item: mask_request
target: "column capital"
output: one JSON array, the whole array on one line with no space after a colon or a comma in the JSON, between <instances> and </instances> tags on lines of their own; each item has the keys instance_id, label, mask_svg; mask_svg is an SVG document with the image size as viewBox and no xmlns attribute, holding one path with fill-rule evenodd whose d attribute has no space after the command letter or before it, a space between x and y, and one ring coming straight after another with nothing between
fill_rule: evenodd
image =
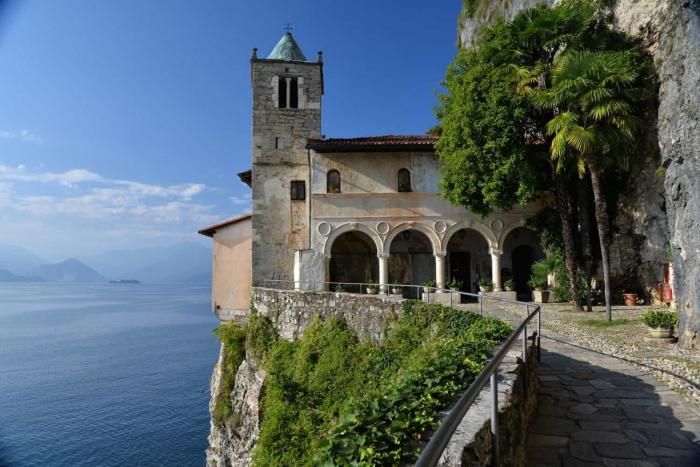
<instances>
[{"instance_id":1,"label":"column capital","mask_svg":"<svg viewBox=\"0 0 700 467\"><path fill-rule=\"evenodd\" d=\"M491 255L495 255L499 256L503 254L503 250L502 249L492 248L490 250Z\"/></svg>"},{"instance_id":2,"label":"column capital","mask_svg":"<svg viewBox=\"0 0 700 467\"><path fill-rule=\"evenodd\" d=\"M390 255L391 254L385 253L377 253L377 258L380 259L388 259Z\"/></svg>"},{"instance_id":3,"label":"column capital","mask_svg":"<svg viewBox=\"0 0 700 467\"><path fill-rule=\"evenodd\" d=\"M438 258L444 259L446 255L446 252L441 251L439 252L435 252L434 255L437 259Z\"/></svg>"}]
</instances>

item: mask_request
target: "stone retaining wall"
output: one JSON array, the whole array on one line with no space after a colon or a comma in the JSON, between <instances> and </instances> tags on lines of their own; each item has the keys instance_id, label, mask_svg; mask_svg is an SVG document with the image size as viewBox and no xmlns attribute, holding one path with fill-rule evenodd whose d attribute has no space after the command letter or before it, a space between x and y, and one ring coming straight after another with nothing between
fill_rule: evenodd
<instances>
[{"instance_id":1,"label":"stone retaining wall","mask_svg":"<svg viewBox=\"0 0 700 467\"><path fill-rule=\"evenodd\" d=\"M522 349L522 341L515 343L499 367L498 383L500 450L500 465L515 466L526 465L526 452L527 430L536 414L537 404L537 389L539 382L537 374L536 348L532 344L528 350L528 364L525 372L521 363ZM490 415L491 411L490 386L486 385L482 390L474 403L467 412L452 438L438 464L440 466L467 466L474 467L491 464L492 453L490 427ZM523 386L527 380L527 394Z\"/></svg>"},{"instance_id":2,"label":"stone retaining wall","mask_svg":"<svg viewBox=\"0 0 700 467\"><path fill-rule=\"evenodd\" d=\"M389 320L397 317L402 311L403 299L390 296L386 297L359 294L332 292L288 291L264 288L254 288L252 294L252 303L259 313L268 317L282 338L290 340L300 339L306 329L316 317L342 316L350 327L361 340L367 340L377 343L383 338Z\"/></svg>"}]
</instances>

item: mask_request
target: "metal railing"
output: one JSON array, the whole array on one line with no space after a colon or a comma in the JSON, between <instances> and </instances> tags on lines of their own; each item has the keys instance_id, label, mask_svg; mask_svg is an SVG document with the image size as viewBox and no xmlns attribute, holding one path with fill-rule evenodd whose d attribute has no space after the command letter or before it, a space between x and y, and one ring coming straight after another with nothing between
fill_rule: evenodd
<instances>
[{"instance_id":1,"label":"metal railing","mask_svg":"<svg viewBox=\"0 0 700 467\"><path fill-rule=\"evenodd\" d=\"M484 301L490 300L523 306L525 310L525 317L513 332L508 336L495 353L486 366L452 407L423 449L415 466L426 467L436 465L464 416L486 384L490 383L490 400L491 404L490 421L492 447L491 452L492 466L499 466L500 439L498 421L498 368L513 345L522 338L523 390L527 398L528 341L532 341L536 349L536 360L540 362L541 318L541 305L480 293L472 293L419 285L381 285L373 283L356 283L272 280L261 280L254 283L252 287L258 287L287 290L361 293L376 295L391 296L391 287L401 288L402 296L421 298L428 303L431 298L438 303L438 295L449 293L449 306L453 305L453 296L471 300L476 299L479 307L480 315L484 313ZM536 330L528 337L528 324L536 317ZM440 303L447 305L447 301L441 298ZM294 289L286 289L290 284ZM353 292L345 287L358 291Z\"/></svg>"}]
</instances>

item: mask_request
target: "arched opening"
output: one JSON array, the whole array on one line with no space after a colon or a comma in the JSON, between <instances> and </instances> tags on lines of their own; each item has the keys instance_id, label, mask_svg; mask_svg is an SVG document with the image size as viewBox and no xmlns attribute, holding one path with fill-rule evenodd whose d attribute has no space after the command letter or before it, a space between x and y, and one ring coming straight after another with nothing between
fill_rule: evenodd
<instances>
[{"instance_id":1,"label":"arched opening","mask_svg":"<svg viewBox=\"0 0 700 467\"><path fill-rule=\"evenodd\" d=\"M518 299L531 300L531 288L528 283L532 273L532 266L535 261L546 257L542 248L538 245L535 232L527 227L519 227L509 232L503 244L502 269L502 276L504 284L509 278L513 280L513 287L516 292Z\"/></svg>"},{"instance_id":2,"label":"arched opening","mask_svg":"<svg viewBox=\"0 0 700 467\"><path fill-rule=\"evenodd\" d=\"M341 193L341 180L340 173L336 170L330 170L327 174L327 193Z\"/></svg>"},{"instance_id":3,"label":"arched opening","mask_svg":"<svg viewBox=\"0 0 700 467\"><path fill-rule=\"evenodd\" d=\"M336 282L345 284L356 283L378 283L378 261L375 243L367 234L357 231L342 233L333 243L331 250L331 255L329 277L330 282ZM356 285L343 285L344 291L358 293L362 292L362 286Z\"/></svg>"},{"instance_id":4,"label":"arched opening","mask_svg":"<svg viewBox=\"0 0 700 467\"><path fill-rule=\"evenodd\" d=\"M412 192L411 185L411 178L410 171L407 169L403 168L398 171L398 192Z\"/></svg>"},{"instance_id":5,"label":"arched opening","mask_svg":"<svg viewBox=\"0 0 700 467\"><path fill-rule=\"evenodd\" d=\"M478 292L478 281L483 278L491 280L491 258L488 243L480 233L472 229L464 228L454 233L450 238L446 247L448 272L446 279L448 283L455 281L462 284L460 289L465 292Z\"/></svg>"},{"instance_id":6,"label":"arched opening","mask_svg":"<svg viewBox=\"0 0 700 467\"><path fill-rule=\"evenodd\" d=\"M434 279L435 267L435 260L431 242L425 234L417 230L409 229L398 233L391 242L388 266L389 283L410 284L420 284L426 281ZM416 296L418 291L405 289L404 295Z\"/></svg>"}]
</instances>

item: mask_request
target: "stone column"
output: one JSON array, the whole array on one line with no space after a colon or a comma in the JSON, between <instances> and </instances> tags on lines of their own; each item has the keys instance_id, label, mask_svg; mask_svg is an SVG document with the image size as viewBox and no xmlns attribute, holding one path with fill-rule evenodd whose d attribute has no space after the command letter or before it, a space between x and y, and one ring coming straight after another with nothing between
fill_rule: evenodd
<instances>
[{"instance_id":1,"label":"stone column","mask_svg":"<svg viewBox=\"0 0 700 467\"><path fill-rule=\"evenodd\" d=\"M330 282L330 271L331 255L324 255L324 268L325 270L323 275L325 283ZM328 284L324 284L318 287L319 290L333 290L335 287Z\"/></svg>"},{"instance_id":2,"label":"stone column","mask_svg":"<svg viewBox=\"0 0 700 467\"><path fill-rule=\"evenodd\" d=\"M435 275L435 279L436 285L438 289L443 289L445 286L445 253L437 253L434 255L435 259L435 264L436 268Z\"/></svg>"},{"instance_id":3,"label":"stone column","mask_svg":"<svg viewBox=\"0 0 700 467\"><path fill-rule=\"evenodd\" d=\"M492 273L493 291L502 291L501 274L501 256L503 252L502 250L492 249L491 250L492 267L491 265Z\"/></svg>"},{"instance_id":4,"label":"stone column","mask_svg":"<svg viewBox=\"0 0 700 467\"><path fill-rule=\"evenodd\" d=\"M292 107L292 100L291 102L290 98L292 95L292 79L282 78L286 84L287 85L285 89L287 90L287 107L288 109Z\"/></svg>"},{"instance_id":5,"label":"stone column","mask_svg":"<svg viewBox=\"0 0 700 467\"><path fill-rule=\"evenodd\" d=\"M379 279L380 289L381 293L386 293L388 286L388 261L389 255L380 253L377 255L379 264Z\"/></svg>"}]
</instances>

